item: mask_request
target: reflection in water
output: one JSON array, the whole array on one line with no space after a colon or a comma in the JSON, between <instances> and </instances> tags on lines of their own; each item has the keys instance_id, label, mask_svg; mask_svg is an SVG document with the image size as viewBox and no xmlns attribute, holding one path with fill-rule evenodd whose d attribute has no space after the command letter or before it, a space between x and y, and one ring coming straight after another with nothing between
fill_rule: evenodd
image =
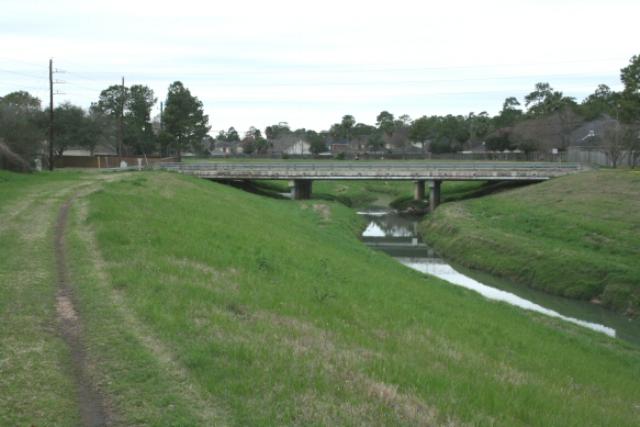
<instances>
[{"instance_id":1,"label":"reflection in water","mask_svg":"<svg viewBox=\"0 0 640 427\"><path fill-rule=\"evenodd\" d=\"M615 330L606 326L561 315L555 311L543 307L530 301L508 292L485 285L457 271L441 259L435 258L396 258L403 264L418 271L437 277L453 284L461 286L475 291L490 299L501 301L526 309L542 313L553 317L557 317L576 324L604 333L611 336L615 336Z\"/></svg>"},{"instance_id":2,"label":"reflection in water","mask_svg":"<svg viewBox=\"0 0 640 427\"><path fill-rule=\"evenodd\" d=\"M517 288L511 284L507 285L486 275L482 275L483 283L455 269L445 261L435 255L433 250L427 247L421 239L417 230L418 219L411 217L405 217L386 210L377 209L370 212L358 212L370 221L362 236L363 243L389 254L405 265L423 273L433 275L450 283L473 290L490 299L506 302L519 307L562 319L612 336L620 335L629 341L640 342L640 333L636 324L621 316L583 302L556 297L529 288L523 289L517 296L514 292ZM585 320L586 319L601 321L603 324ZM492 284L497 286L487 286L487 281Z\"/></svg>"}]
</instances>

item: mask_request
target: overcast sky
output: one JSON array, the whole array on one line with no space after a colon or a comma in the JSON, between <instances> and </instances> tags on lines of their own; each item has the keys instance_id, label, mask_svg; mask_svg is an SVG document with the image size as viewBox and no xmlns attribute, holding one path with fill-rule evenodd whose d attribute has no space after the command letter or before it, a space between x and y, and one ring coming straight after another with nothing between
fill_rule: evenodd
<instances>
[{"instance_id":1,"label":"overcast sky","mask_svg":"<svg viewBox=\"0 0 640 427\"><path fill-rule=\"evenodd\" d=\"M640 49L638 27L640 0L437 1L280 1L135 1L66 1L0 0L0 95L17 90L27 90L44 100L48 99L47 61L52 56L55 67L67 71L55 77L66 82L55 88L65 94L56 96L56 105L66 100L87 107L96 100L101 90L125 77L126 84L147 84L161 101L170 83L179 79L203 102L214 132L233 126L242 132L252 125L261 128L285 120L294 128L326 129L346 114L353 114L358 121L373 124L380 110L416 117L435 114L497 113L505 97L516 96L520 99L542 80L580 101L601 83L620 89L619 72Z\"/></svg>"}]
</instances>

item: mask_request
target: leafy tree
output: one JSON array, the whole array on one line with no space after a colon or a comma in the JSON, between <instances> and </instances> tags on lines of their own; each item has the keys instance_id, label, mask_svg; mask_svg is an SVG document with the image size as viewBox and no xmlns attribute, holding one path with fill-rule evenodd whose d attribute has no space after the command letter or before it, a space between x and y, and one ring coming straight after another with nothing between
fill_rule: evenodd
<instances>
[{"instance_id":1,"label":"leafy tree","mask_svg":"<svg viewBox=\"0 0 640 427\"><path fill-rule=\"evenodd\" d=\"M502 109L497 116L492 119L496 128L500 128L513 126L514 124L522 118L523 114L522 110L518 108L520 105L516 97L507 97L504 102Z\"/></svg>"},{"instance_id":2,"label":"leafy tree","mask_svg":"<svg viewBox=\"0 0 640 427\"><path fill-rule=\"evenodd\" d=\"M54 109L54 148L57 157L62 157L64 151L71 146L87 146L90 133L89 122L83 109L68 102L66 102Z\"/></svg>"},{"instance_id":3,"label":"leafy tree","mask_svg":"<svg viewBox=\"0 0 640 427\"><path fill-rule=\"evenodd\" d=\"M384 140L381 132L375 132L370 135L369 136L367 140L367 146L369 150L374 151L379 151L384 149Z\"/></svg>"},{"instance_id":4,"label":"leafy tree","mask_svg":"<svg viewBox=\"0 0 640 427\"><path fill-rule=\"evenodd\" d=\"M12 92L0 98L0 102L2 102L3 106L13 108L23 113L30 113L37 112L41 110L41 101L37 98L25 91L15 91L17 92Z\"/></svg>"},{"instance_id":5,"label":"leafy tree","mask_svg":"<svg viewBox=\"0 0 640 427\"><path fill-rule=\"evenodd\" d=\"M258 154L266 154L271 146L271 145L264 137L260 136L258 136L255 140L255 144L256 150Z\"/></svg>"},{"instance_id":6,"label":"leafy tree","mask_svg":"<svg viewBox=\"0 0 640 427\"><path fill-rule=\"evenodd\" d=\"M624 85L624 89L617 100L617 115L622 122L628 124L640 122L640 55L634 55L631 59L629 65L621 69L621 79Z\"/></svg>"},{"instance_id":7,"label":"leafy tree","mask_svg":"<svg viewBox=\"0 0 640 427\"><path fill-rule=\"evenodd\" d=\"M411 125L412 121L411 117L409 115L405 114L402 115L398 117L398 123L402 125L403 126L405 126L409 127Z\"/></svg>"},{"instance_id":8,"label":"leafy tree","mask_svg":"<svg viewBox=\"0 0 640 427\"><path fill-rule=\"evenodd\" d=\"M345 133L341 123L335 123L330 127L329 132L330 136L335 140L341 140L345 137Z\"/></svg>"},{"instance_id":9,"label":"leafy tree","mask_svg":"<svg viewBox=\"0 0 640 427\"><path fill-rule=\"evenodd\" d=\"M253 154L256 150L256 147L254 139L250 138L246 138L242 140L242 149L243 153L249 155Z\"/></svg>"},{"instance_id":10,"label":"leafy tree","mask_svg":"<svg viewBox=\"0 0 640 427\"><path fill-rule=\"evenodd\" d=\"M393 147L397 148L402 151L403 158L406 153L406 149L409 144L409 139L411 120L409 116L405 114L401 116L393 122L393 129L390 138L390 142Z\"/></svg>"},{"instance_id":11,"label":"leafy tree","mask_svg":"<svg viewBox=\"0 0 640 427\"><path fill-rule=\"evenodd\" d=\"M439 126L439 134L438 149L444 150L445 145L448 145L447 151L454 152L460 150L464 142L465 142L469 139L470 135L468 128L467 129L465 118L461 116L448 115L441 119Z\"/></svg>"},{"instance_id":12,"label":"leafy tree","mask_svg":"<svg viewBox=\"0 0 640 427\"><path fill-rule=\"evenodd\" d=\"M287 122L280 122L277 124L272 125L265 128L265 135L268 140L274 140L280 137L291 133L291 130Z\"/></svg>"},{"instance_id":13,"label":"leafy tree","mask_svg":"<svg viewBox=\"0 0 640 427\"><path fill-rule=\"evenodd\" d=\"M437 119L425 116L423 116L412 122L409 136L411 140L421 143L423 152L425 152L427 143L435 138L437 129Z\"/></svg>"},{"instance_id":14,"label":"leafy tree","mask_svg":"<svg viewBox=\"0 0 640 427\"><path fill-rule=\"evenodd\" d=\"M260 130L253 126L251 126L245 133L245 138L256 138L261 137L261 133Z\"/></svg>"},{"instance_id":15,"label":"leafy tree","mask_svg":"<svg viewBox=\"0 0 640 427\"><path fill-rule=\"evenodd\" d=\"M151 109L157 100L154 96L153 90L146 86L142 85L132 85L128 92L128 97L126 100L126 108L125 121L126 125L125 134L125 144L133 148L135 154L144 154L153 151L155 146L155 136L153 132L151 121Z\"/></svg>"},{"instance_id":16,"label":"leafy tree","mask_svg":"<svg viewBox=\"0 0 640 427\"><path fill-rule=\"evenodd\" d=\"M320 134L315 131L311 130L305 130L305 139L309 142L310 146L309 150L312 154L317 155L328 150L325 142L325 138Z\"/></svg>"},{"instance_id":17,"label":"leafy tree","mask_svg":"<svg viewBox=\"0 0 640 427\"><path fill-rule=\"evenodd\" d=\"M226 141L229 142L235 142L240 141L239 135L237 131L234 127L231 127L227 130L226 135Z\"/></svg>"},{"instance_id":18,"label":"leafy tree","mask_svg":"<svg viewBox=\"0 0 640 427\"><path fill-rule=\"evenodd\" d=\"M533 117L538 117L546 115L565 108L575 106L575 100L571 97L565 97L562 92L556 91L547 83L537 83L535 86L535 90L525 96L525 106L528 107L528 114Z\"/></svg>"},{"instance_id":19,"label":"leafy tree","mask_svg":"<svg viewBox=\"0 0 640 427\"><path fill-rule=\"evenodd\" d=\"M128 147L136 154L143 154L155 150L156 139L151 121L151 109L157 100L154 95L153 90L144 85L134 85L129 88L118 85L112 85L101 92L98 102L94 105L93 109L111 117L114 123L119 123L120 117L123 116L123 142L125 151Z\"/></svg>"},{"instance_id":20,"label":"leafy tree","mask_svg":"<svg viewBox=\"0 0 640 427\"><path fill-rule=\"evenodd\" d=\"M634 55L631 59L629 65L621 69L621 80L625 86L624 91L630 94L640 94L640 55Z\"/></svg>"},{"instance_id":21,"label":"leafy tree","mask_svg":"<svg viewBox=\"0 0 640 427\"><path fill-rule=\"evenodd\" d=\"M491 121L486 110L477 115L471 112L467 118L467 123L469 131L470 137L473 140L479 140L484 138L488 134L491 129Z\"/></svg>"},{"instance_id":22,"label":"leafy tree","mask_svg":"<svg viewBox=\"0 0 640 427\"><path fill-rule=\"evenodd\" d=\"M344 115L342 118L340 125L344 134L345 138L350 142L352 137L352 130L354 126L356 123L354 116L350 115Z\"/></svg>"},{"instance_id":23,"label":"leafy tree","mask_svg":"<svg viewBox=\"0 0 640 427\"><path fill-rule=\"evenodd\" d=\"M363 138L368 137L378 132L377 128L373 126L362 123L358 123L353 127L352 134L354 137Z\"/></svg>"},{"instance_id":24,"label":"leafy tree","mask_svg":"<svg viewBox=\"0 0 640 427\"><path fill-rule=\"evenodd\" d=\"M549 99L553 94L553 88L547 83L540 82L535 85L535 90L525 96L525 105L531 109L543 104L545 100Z\"/></svg>"},{"instance_id":25,"label":"leafy tree","mask_svg":"<svg viewBox=\"0 0 640 427\"><path fill-rule=\"evenodd\" d=\"M108 146L115 148L117 144L116 136L117 132L115 123L111 117L94 108L90 108L86 117L86 137L79 143L91 152L92 156L97 145Z\"/></svg>"},{"instance_id":26,"label":"leafy tree","mask_svg":"<svg viewBox=\"0 0 640 427\"><path fill-rule=\"evenodd\" d=\"M376 125L383 133L390 138L395 128L394 118L393 114L392 114L385 110L380 113L376 118Z\"/></svg>"},{"instance_id":27,"label":"leafy tree","mask_svg":"<svg viewBox=\"0 0 640 427\"><path fill-rule=\"evenodd\" d=\"M265 138L263 138L260 130L252 126L247 130L242 141L242 149L245 154L253 154L254 152L258 154L266 154L271 145Z\"/></svg>"},{"instance_id":28,"label":"leafy tree","mask_svg":"<svg viewBox=\"0 0 640 427\"><path fill-rule=\"evenodd\" d=\"M183 150L197 147L210 129L208 122L208 116L204 114L202 102L197 97L193 96L190 92L180 81L176 81L169 86L164 112L164 117L165 129L171 138L179 159L181 159Z\"/></svg>"},{"instance_id":29,"label":"leafy tree","mask_svg":"<svg viewBox=\"0 0 640 427\"><path fill-rule=\"evenodd\" d=\"M511 150L515 148L511 140L508 132L504 131L497 131L486 139L486 149L490 151L498 151Z\"/></svg>"},{"instance_id":30,"label":"leafy tree","mask_svg":"<svg viewBox=\"0 0 640 427\"><path fill-rule=\"evenodd\" d=\"M617 102L615 98L619 97L605 84L599 84L595 92L584 99L580 107L580 111L587 120L592 120L602 116L604 114L615 115L616 106Z\"/></svg>"},{"instance_id":31,"label":"leafy tree","mask_svg":"<svg viewBox=\"0 0 640 427\"><path fill-rule=\"evenodd\" d=\"M120 85L113 85L101 91L97 105L97 108L101 111L115 118L121 117L124 113L124 109L126 106L129 95L129 89Z\"/></svg>"},{"instance_id":32,"label":"leafy tree","mask_svg":"<svg viewBox=\"0 0 640 427\"><path fill-rule=\"evenodd\" d=\"M41 108L41 104L39 99L24 91L20 91L10 93L0 98L0 137L11 151L25 162L28 163L43 149L42 144L46 134L46 118Z\"/></svg>"}]
</instances>

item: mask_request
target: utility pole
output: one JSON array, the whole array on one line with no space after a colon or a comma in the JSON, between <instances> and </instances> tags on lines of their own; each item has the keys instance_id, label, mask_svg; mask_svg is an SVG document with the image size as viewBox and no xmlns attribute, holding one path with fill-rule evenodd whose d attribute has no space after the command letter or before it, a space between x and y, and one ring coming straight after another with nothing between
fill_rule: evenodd
<instances>
[{"instance_id":1,"label":"utility pole","mask_svg":"<svg viewBox=\"0 0 640 427\"><path fill-rule=\"evenodd\" d=\"M161 132L164 128L163 115L163 103L161 100L160 105L160 128Z\"/></svg>"},{"instance_id":2,"label":"utility pole","mask_svg":"<svg viewBox=\"0 0 640 427\"><path fill-rule=\"evenodd\" d=\"M53 73L64 73L64 70L53 69L53 61L50 57L49 64L49 99L50 103L49 120L49 170L54 171L54 103L53 101L54 93L53 88L54 84L62 84L67 82L60 80L53 80ZM65 93L57 92L55 94L63 94Z\"/></svg>"},{"instance_id":3,"label":"utility pole","mask_svg":"<svg viewBox=\"0 0 640 427\"><path fill-rule=\"evenodd\" d=\"M54 166L54 160L53 137L53 102L53 71L52 58L49 61L49 87L50 91L49 96L50 100L49 123L49 170L53 172Z\"/></svg>"},{"instance_id":4,"label":"utility pole","mask_svg":"<svg viewBox=\"0 0 640 427\"><path fill-rule=\"evenodd\" d=\"M119 149L118 151L120 159L120 164L122 161L123 140L124 134L124 115L125 93L125 84L124 77L123 75L121 85L121 105L120 118L119 141Z\"/></svg>"}]
</instances>

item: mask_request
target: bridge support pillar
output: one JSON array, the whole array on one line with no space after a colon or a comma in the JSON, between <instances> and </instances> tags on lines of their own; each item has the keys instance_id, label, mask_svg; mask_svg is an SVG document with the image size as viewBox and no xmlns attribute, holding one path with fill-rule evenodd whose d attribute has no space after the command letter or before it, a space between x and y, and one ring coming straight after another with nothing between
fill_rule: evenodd
<instances>
[{"instance_id":1,"label":"bridge support pillar","mask_svg":"<svg viewBox=\"0 0 640 427\"><path fill-rule=\"evenodd\" d=\"M425 181L423 180L417 180L416 182L415 180L414 200L419 201L424 199L425 197Z\"/></svg>"},{"instance_id":2,"label":"bridge support pillar","mask_svg":"<svg viewBox=\"0 0 640 427\"><path fill-rule=\"evenodd\" d=\"M292 199L297 200L309 199L311 197L312 187L312 180L306 180L298 179L294 181L294 185L292 191Z\"/></svg>"},{"instance_id":3,"label":"bridge support pillar","mask_svg":"<svg viewBox=\"0 0 640 427\"><path fill-rule=\"evenodd\" d=\"M429 198L430 211L433 212L440 203L441 180L429 180L429 187L430 191Z\"/></svg>"}]
</instances>

